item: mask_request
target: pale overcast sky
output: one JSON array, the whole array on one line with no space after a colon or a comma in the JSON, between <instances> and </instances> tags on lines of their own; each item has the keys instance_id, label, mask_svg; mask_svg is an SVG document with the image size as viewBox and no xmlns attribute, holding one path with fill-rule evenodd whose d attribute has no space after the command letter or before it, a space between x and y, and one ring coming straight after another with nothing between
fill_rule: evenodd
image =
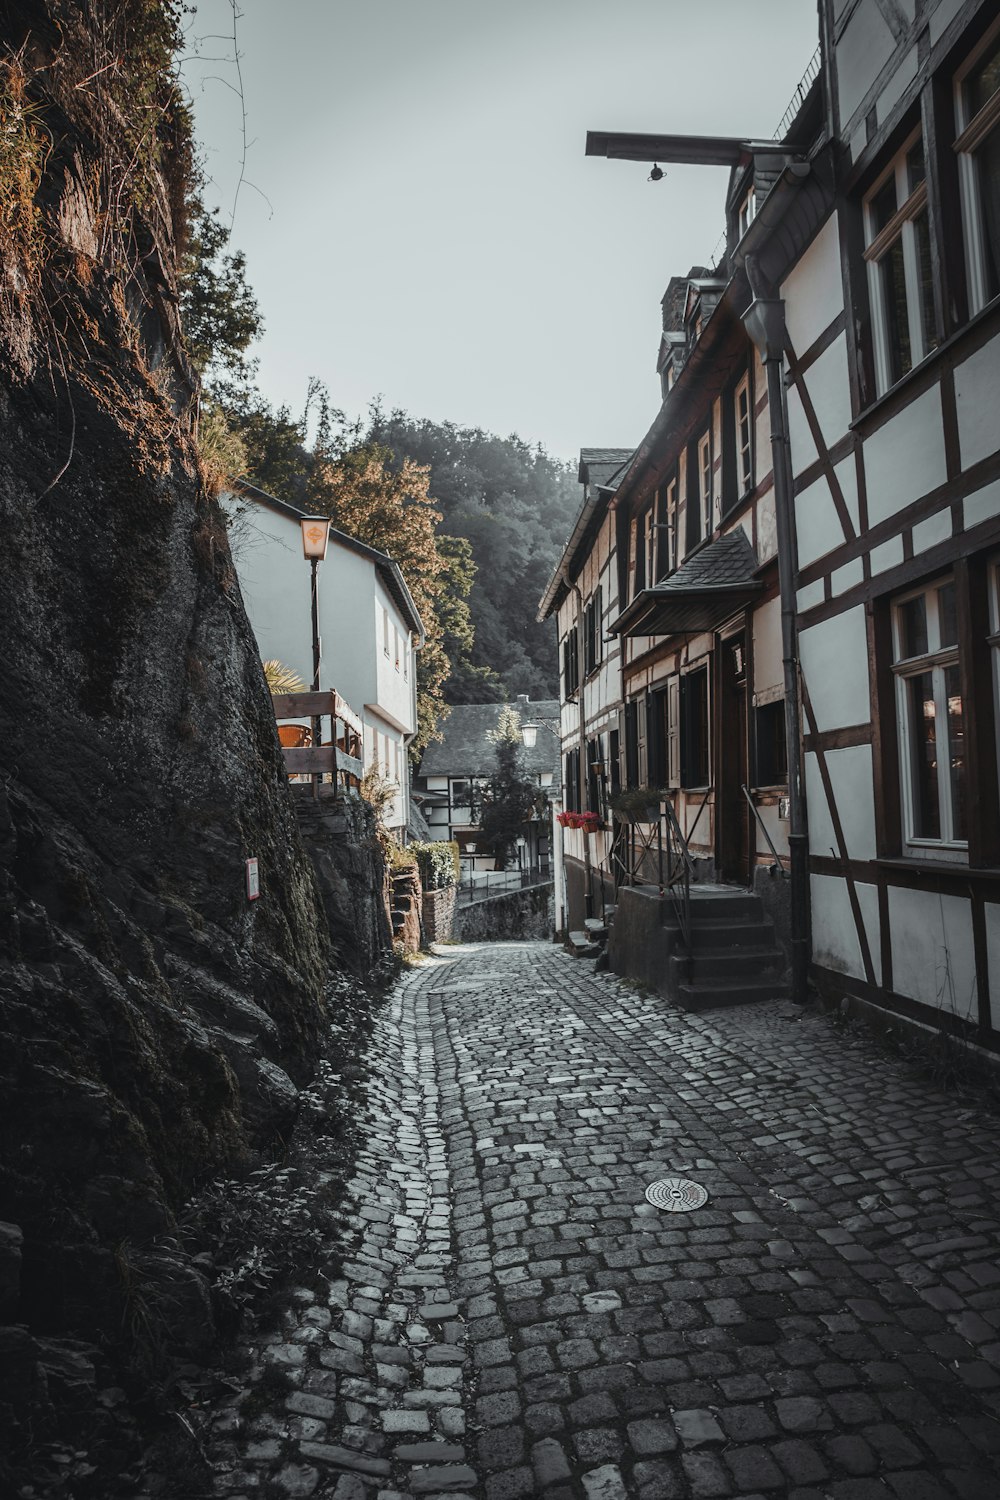
<instances>
[{"instance_id":1,"label":"pale overcast sky","mask_svg":"<svg viewBox=\"0 0 1000 1500\"><path fill-rule=\"evenodd\" d=\"M644 435L659 405L655 368L661 296L670 276L709 261L722 229L727 169L671 166L660 184L647 183L648 165L584 157L586 129L769 136L817 45L816 0L324 0L240 0L238 33L247 124L246 178L237 200L232 242L243 250L265 320L259 384L271 400L301 411L310 374L325 380L336 404L357 415L375 395L416 415L520 435L570 459L584 446L632 446ZM189 51L217 61L185 64L213 201L231 217L242 155L241 110L232 58L231 0L199 0L189 24Z\"/></svg>"}]
</instances>

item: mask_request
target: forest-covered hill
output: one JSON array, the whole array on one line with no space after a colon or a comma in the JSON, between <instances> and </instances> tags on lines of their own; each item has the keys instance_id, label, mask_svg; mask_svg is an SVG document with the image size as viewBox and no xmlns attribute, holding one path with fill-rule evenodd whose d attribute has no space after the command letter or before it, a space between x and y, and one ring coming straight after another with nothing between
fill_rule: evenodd
<instances>
[{"instance_id":1,"label":"forest-covered hill","mask_svg":"<svg viewBox=\"0 0 1000 1500\"><path fill-rule=\"evenodd\" d=\"M469 540L476 572L468 602L476 637L468 659L474 667L491 670L496 679L468 672L460 661L445 687L446 700L452 703L492 701L525 693L536 700L558 696L557 655L551 624L540 625L536 620L537 604L572 526L580 496L575 469L513 435L504 438L477 428L461 428L452 423L440 424L396 411L387 416L373 414L370 436L396 453L430 468L430 493L443 518L442 530Z\"/></svg>"}]
</instances>

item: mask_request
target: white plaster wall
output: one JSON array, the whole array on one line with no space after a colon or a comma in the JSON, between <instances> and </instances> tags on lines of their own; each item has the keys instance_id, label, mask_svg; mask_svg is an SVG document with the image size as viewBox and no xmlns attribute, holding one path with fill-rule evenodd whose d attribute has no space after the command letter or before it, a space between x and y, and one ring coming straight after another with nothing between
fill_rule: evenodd
<instances>
[{"instance_id":1,"label":"white plaster wall","mask_svg":"<svg viewBox=\"0 0 1000 1500\"><path fill-rule=\"evenodd\" d=\"M777 555L777 533L775 509L775 497L773 488L757 501L756 508L757 532L757 553L758 561L762 563Z\"/></svg>"},{"instance_id":2,"label":"white plaster wall","mask_svg":"<svg viewBox=\"0 0 1000 1500\"><path fill-rule=\"evenodd\" d=\"M777 804L757 805L757 812L766 829L775 848L779 855L788 855L788 820L779 817L779 810ZM756 853L770 860L771 852L755 819L754 824L756 839Z\"/></svg>"},{"instance_id":3,"label":"white plaster wall","mask_svg":"<svg viewBox=\"0 0 1000 1500\"><path fill-rule=\"evenodd\" d=\"M831 597L835 597L860 584L864 580L863 564L861 558L855 558L832 572L830 576Z\"/></svg>"},{"instance_id":4,"label":"white plaster wall","mask_svg":"<svg viewBox=\"0 0 1000 1500\"><path fill-rule=\"evenodd\" d=\"M795 498L796 532L799 566L804 567L845 543L846 537L826 477L821 476ZM852 454L834 467L834 474L839 482L845 505L857 531L859 527L859 520L856 465Z\"/></svg>"},{"instance_id":5,"label":"white plaster wall","mask_svg":"<svg viewBox=\"0 0 1000 1500\"><path fill-rule=\"evenodd\" d=\"M874 3L860 5L850 19L836 47L837 80L841 122L845 127L894 51L893 37L886 22Z\"/></svg>"},{"instance_id":6,"label":"white plaster wall","mask_svg":"<svg viewBox=\"0 0 1000 1500\"><path fill-rule=\"evenodd\" d=\"M898 512L944 482L946 476L942 419L939 387L936 384L903 408L865 441L863 451L869 524L874 525Z\"/></svg>"},{"instance_id":7,"label":"white plaster wall","mask_svg":"<svg viewBox=\"0 0 1000 1500\"><path fill-rule=\"evenodd\" d=\"M754 692L758 693L783 684L782 646L780 600L775 598L762 605L754 612L752 620L753 634L753 678Z\"/></svg>"},{"instance_id":8,"label":"white plaster wall","mask_svg":"<svg viewBox=\"0 0 1000 1500\"><path fill-rule=\"evenodd\" d=\"M1000 338L995 338L955 368L955 388L962 469L996 452L1000 444L1000 425L997 418L1000 389Z\"/></svg>"},{"instance_id":9,"label":"white plaster wall","mask_svg":"<svg viewBox=\"0 0 1000 1500\"><path fill-rule=\"evenodd\" d=\"M871 750L868 745L826 751L825 759L849 857L856 860L874 859L876 855L874 832L874 797ZM808 752L805 757L805 771L810 851L817 856L840 856L829 806L820 774L817 755Z\"/></svg>"},{"instance_id":10,"label":"white plaster wall","mask_svg":"<svg viewBox=\"0 0 1000 1500\"><path fill-rule=\"evenodd\" d=\"M801 664L820 732L870 722L870 706L865 615L863 606L854 606L831 618L801 629L799 635Z\"/></svg>"},{"instance_id":11,"label":"white plaster wall","mask_svg":"<svg viewBox=\"0 0 1000 1500\"><path fill-rule=\"evenodd\" d=\"M792 348L799 357L809 348L843 309L843 298L837 217L835 213L826 223L782 285L781 294L785 301L786 324Z\"/></svg>"},{"instance_id":12,"label":"white plaster wall","mask_svg":"<svg viewBox=\"0 0 1000 1500\"><path fill-rule=\"evenodd\" d=\"M244 604L263 660L277 659L294 671L307 686L312 681L312 645L310 593L310 566L303 558L299 522L257 505L242 510L230 529L230 540ZM340 570L341 553L331 548L327 563L319 565L337 576ZM232 517L238 508L232 496L221 496L222 508Z\"/></svg>"},{"instance_id":13,"label":"white plaster wall","mask_svg":"<svg viewBox=\"0 0 1000 1500\"><path fill-rule=\"evenodd\" d=\"M852 417L846 339L846 334L842 332L808 369L803 378L819 422L822 435L829 449L847 433Z\"/></svg>"},{"instance_id":14,"label":"white plaster wall","mask_svg":"<svg viewBox=\"0 0 1000 1500\"><path fill-rule=\"evenodd\" d=\"M994 1029L1000 1030L1000 905L991 902L984 905L987 946L987 953L991 1023Z\"/></svg>"},{"instance_id":15,"label":"white plaster wall","mask_svg":"<svg viewBox=\"0 0 1000 1500\"><path fill-rule=\"evenodd\" d=\"M787 390L788 431L792 470L797 475L814 463L818 456L818 452L805 416L797 385L790 385Z\"/></svg>"},{"instance_id":16,"label":"white plaster wall","mask_svg":"<svg viewBox=\"0 0 1000 1500\"><path fill-rule=\"evenodd\" d=\"M937 1009L953 1010L961 1017L975 1019L977 1012L975 966L970 902L961 897L890 887L889 894L894 991Z\"/></svg>"},{"instance_id":17,"label":"white plaster wall","mask_svg":"<svg viewBox=\"0 0 1000 1500\"><path fill-rule=\"evenodd\" d=\"M967 496L963 503L964 528L969 529L1000 514L1000 481L994 481Z\"/></svg>"},{"instance_id":18,"label":"white plaster wall","mask_svg":"<svg viewBox=\"0 0 1000 1500\"><path fill-rule=\"evenodd\" d=\"M370 696L363 701L375 703L379 710L392 721L397 721L403 732L412 733L415 729L412 696L412 660L406 668L406 628L397 607L373 565L359 558L370 573L368 584L374 593L378 634L376 640L376 698ZM355 618L350 597L342 596L339 605L345 635L349 640L352 630L351 621ZM382 643L382 609L389 611L389 656L385 655ZM395 630L400 634L400 667L395 668ZM356 602L360 609L362 596L359 592Z\"/></svg>"},{"instance_id":19,"label":"white plaster wall","mask_svg":"<svg viewBox=\"0 0 1000 1500\"><path fill-rule=\"evenodd\" d=\"M899 60L890 79L878 97L876 104L876 122L880 128L889 117L903 93L916 76L918 61L918 52L915 44Z\"/></svg>"},{"instance_id":20,"label":"white plaster wall","mask_svg":"<svg viewBox=\"0 0 1000 1500\"><path fill-rule=\"evenodd\" d=\"M799 612L803 613L821 603L825 596L823 579L817 579L797 590L797 607Z\"/></svg>"},{"instance_id":21,"label":"white plaster wall","mask_svg":"<svg viewBox=\"0 0 1000 1500\"><path fill-rule=\"evenodd\" d=\"M966 0L940 0L929 21L930 41L933 46L943 34L949 24L961 10Z\"/></svg>"},{"instance_id":22,"label":"white plaster wall","mask_svg":"<svg viewBox=\"0 0 1000 1500\"><path fill-rule=\"evenodd\" d=\"M872 549L869 555L871 573L873 577L882 572L901 564L904 558L903 542L900 536L890 538L884 543Z\"/></svg>"},{"instance_id":23,"label":"white plaster wall","mask_svg":"<svg viewBox=\"0 0 1000 1500\"><path fill-rule=\"evenodd\" d=\"M846 882L842 878L814 875L810 879L813 961L819 966L860 979L866 978L858 933ZM873 885L856 883L855 887L873 966L876 984L881 982L881 974L877 888Z\"/></svg>"},{"instance_id":24,"label":"white plaster wall","mask_svg":"<svg viewBox=\"0 0 1000 1500\"><path fill-rule=\"evenodd\" d=\"M912 547L914 556L932 547L951 536L952 532L952 520L950 505L922 521L915 524L912 529Z\"/></svg>"}]
</instances>

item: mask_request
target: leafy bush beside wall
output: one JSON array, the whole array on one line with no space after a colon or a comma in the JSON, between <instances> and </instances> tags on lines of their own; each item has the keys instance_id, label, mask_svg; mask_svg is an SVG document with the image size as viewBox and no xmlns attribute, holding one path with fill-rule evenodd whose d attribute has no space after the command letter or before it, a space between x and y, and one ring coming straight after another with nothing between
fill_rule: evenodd
<instances>
[{"instance_id":1,"label":"leafy bush beside wall","mask_svg":"<svg viewBox=\"0 0 1000 1500\"><path fill-rule=\"evenodd\" d=\"M427 842L411 841L406 850L415 855L420 873L423 890L441 889L458 883L460 876L460 858L458 844L453 841L433 841Z\"/></svg>"}]
</instances>

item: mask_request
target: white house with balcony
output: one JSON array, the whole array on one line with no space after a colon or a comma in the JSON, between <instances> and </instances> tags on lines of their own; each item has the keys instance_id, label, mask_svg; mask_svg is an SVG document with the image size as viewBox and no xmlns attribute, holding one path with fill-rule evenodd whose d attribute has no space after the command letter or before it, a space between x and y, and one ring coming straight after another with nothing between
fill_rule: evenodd
<instances>
[{"instance_id":1,"label":"white house with balcony","mask_svg":"<svg viewBox=\"0 0 1000 1500\"><path fill-rule=\"evenodd\" d=\"M384 815L387 826L402 833L409 818L408 748L416 731L416 654L424 642L424 628L403 575L391 557L331 527L325 560L318 564L319 631L322 645L319 687L339 693L362 719L365 770L376 765L398 791ZM309 686L314 678L310 566L303 556L301 524L307 513L251 485L240 483L221 498L230 520L231 548L243 598L262 660L278 660Z\"/></svg>"}]
</instances>

